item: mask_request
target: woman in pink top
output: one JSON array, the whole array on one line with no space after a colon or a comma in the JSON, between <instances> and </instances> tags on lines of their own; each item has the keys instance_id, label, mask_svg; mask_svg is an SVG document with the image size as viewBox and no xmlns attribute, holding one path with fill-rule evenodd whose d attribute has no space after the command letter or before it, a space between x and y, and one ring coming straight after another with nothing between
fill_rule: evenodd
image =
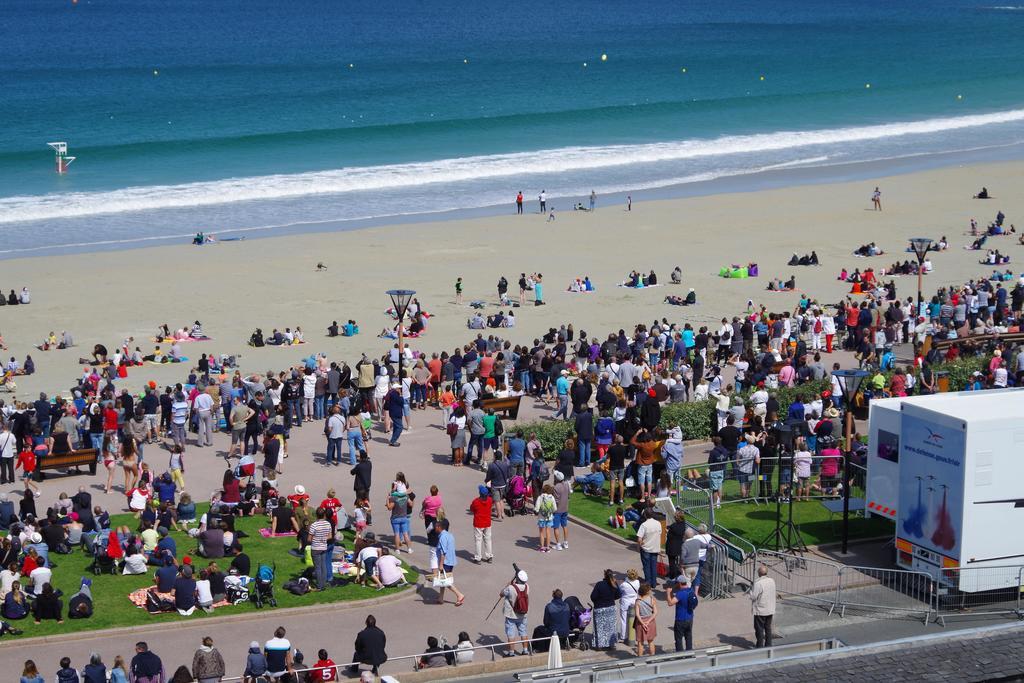
<instances>
[{"instance_id":1,"label":"woman in pink top","mask_svg":"<svg viewBox=\"0 0 1024 683\"><path fill-rule=\"evenodd\" d=\"M433 485L430 489L430 495L424 498L421 505L421 512L420 516L424 519L425 525L428 532L432 529L437 518L438 511L443 507L443 501L441 497L437 486Z\"/></svg>"},{"instance_id":2,"label":"woman in pink top","mask_svg":"<svg viewBox=\"0 0 1024 683\"><path fill-rule=\"evenodd\" d=\"M780 385L787 386L793 386L795 378L795 370L793 366L789 364L786 364L780 369L778 377Z\"/></svg>"}]
</instances>

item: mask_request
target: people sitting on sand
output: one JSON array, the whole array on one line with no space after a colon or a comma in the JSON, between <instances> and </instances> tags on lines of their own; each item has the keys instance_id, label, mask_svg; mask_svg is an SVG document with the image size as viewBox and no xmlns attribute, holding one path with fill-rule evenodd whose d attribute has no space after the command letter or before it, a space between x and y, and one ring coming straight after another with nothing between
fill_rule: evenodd
<instances>
[{"instance_id":1,"label":"people sitting on sand","mask_svg":"<svg viewBox=\"0 0 1024 683\"><path fill-rule=\"evenodd\" d=\"M858 247L854 252L854 255L864 257L870 257L880 255L884 253L881 249L878 248L874 242Z\"/></svg>"},{"instance_id":2,"label":"people sitting on sand","mask_svg":"<svg viewBox=\"0 0 1024 683\"><path fill-rule=\"evenodd\" d=\"M792 291L796 289L795 280L795 276L791 275L790 279L784 282L780 279L771 279L766 287L767 291Z\"/></svg>"},{"instance_id":3,"label":"people sitting on sand","mask_svg":"<svg viewBox=\"0 0 1024 683\"><path fill-rule=\"evenodd\" d=\"M23 288L19 296L19 300L21 304L27 304L31 303L31 296L29 291L27 287L23 287Z\"/></svg>"},{"instance_id":4,"label":"people sitting on sand","mask_svg":"<svg viewBox=\"0 0 1024 683\"><path fill-rule=\"evenodd\" d=\"M935 251L944 251L948 249L948 241L946 235L943 235L937 243L933 246Z\"/></svg>"},{"instance_id":5,"label":"people sitting on sand","mask_svg":"<svg viewBox=\"0 0 1024 683\"><path fill-rule=\"evenodd\" d=\"M1005 219L1005 214L1000 210L998 210L996 216L994 223L993 224L1001 228Z\"/></svg>"},{"instance_id":6,"label":"people sitting on sand","mask_svg":"<svg viewBox=\"0 0 1024 683\"><path fill-rule=\"evenodd\" d=\"M36 345L36 348L43 351L46 351L57 348L58 344L57 338L54 332L50 331L46 338L43 341Z\"/></svg>"},{"instance_id":7,"label":"people sitting on sand","mask_svg":"<svg viewBox=\"0 0 1024 683\"><path fill-rule=\"evenodd\" d=\"M254 332L250 337L249 346L258 347L263 347L265 343L262 330L260 328L256 328Z\"/></svg>"},{"instance_id":8,"label":"people sitting on sand","mask_svg":"<svg viewBox=\"0 0 1024 683\"><path fill-rule=\"evenodd\" d=\"M417 313L412 319L409 328L409 334L417 336L422 335L426 328L425 319L422 313Z\"/></svg>"},{"instance_id":9,"label":"people sitting on sand","mask_svg":"<svg viewBox=\"0 0 1024 683\"><path fill-rule=\"evenodd\" d=\"M9 295L7 299L7 305L20 305L20 300L13 289L11 289Z\"/></svg>"},{"instance_id":10,"label":"people sitting on sand","mask_svg":"<svg viewBox=\"0 0 1024 683\"><path fill-rule=\"evenodd\" d=\"M630 273L626 280L621 283L622 287L641 288L658 284L657 276L653 268L646 277L635 270Z\"/></svg>"},{"instance_id":11,"label":"people sitting on sand","mask_svg":"<svg viewBox=\"0 0 1024 683\"><path fill-rule=\"evenodd\" d=\"M467 327L470 329L485 329L486 323L481 313L477 310L471 318L467 320Z\"/></svg>"},{"instance_id":12,"label":"people sitting on sand","mask_svg":"<svg viewBox=\"0 0 1024 683\"><path fill-rule=\"evenodd\" d=\"M204 244L205 240L204 232L197 232L192 242L193 245L200 245Z\"/></svg>"},{"instance_id":13,"label":"people sitting on sand","mask_svg":"<svg viewBox=\"0 0 1024 683\"><path fill-rule=\"evenodd\" d=\"M343 328L343 336L350 337L359 334L359 326L355 320L350 319L346 323Z\"/></svg>"},{"instance_id":14,"label":"people sitting on sand","mask_svg":"<svg viewBox=\"0 0 1024 683\"><path fill-rule=\"evenodd\" d=\"M504 315L500 310L496 314L488 316L486 322L487 327L492 328L498 328L504 326L505 319Z\"/></svg>"},{"instance_id":15,"label":"people sitting on sand","mask_svg":"<svg viewBox=\"0 0 1024 683\"><path fill-rule=\"evenodd\" d=\"M798 257L796 253L793 254L787 265L792 266L805 266L820 265L815 250L810 253L803 256Z\"/></svg>"},{"instance_id":16,"label":"people sitting on sand","mask_svg":"<svg viewBox=\"0 0 1024 683\"><path fill-rule=\"evenodd\" d=\"M1004 273L1000 273L994 269L992 273L987 279L991 281L1012 281L1015 277L1014 273L1008 268Z\"/></svg>"},{"instance_id":17,"label":"people sitting on sand","mask_svg":"<svg viewBox=\"0 0 1024 683\"><path fill-rule=\"evenodd\" d=\"M696 304L696 296L694 288L690 288L689 291L685 297L681 297L673 295L667 296L665 299L665 303L672 305L685 306Z\"/></svg>"},{"instance_id":18,"label":"people sitting on sand","mask_svg":"<svg viewBox=\"0 0 1024 683\"><path fill-rule=\"evenodd\" d=\"M987 188L983 186L977 194L972 197L975 199L990 199L989 194Z\"/></svg>"},{"instance_id":19,"label":"people sitting on sand","mask_svg":"<svg viewBox=\"0 0 1024 683\"><path fill-rule=\"evenodd\" d=\"M1010 256L1001 254L998 250L993 251L989 250L985 259L979 263L990 265L999 265L1008 264L1010 261Z\"/></svg>"},{"instance_id":20,"label":"people sitting on sand","mask_svg":"<svg viewBox=\"0 0 1024 683\"><path fill-rule=\"evenodd\" d=\"M203 339L209 339L209 337L203 332L201 324L199 320L195 320L189 332L189 337L196 340Z\"/></svg>"},{"instance_id":21,"label":"people sitting on sand","mask_svg":"<svg viewBox=\"0 0 1024 683\"><path fill-rule=\"evenodd\" d=\"M682 273L681 268L677 265L672 271L670 276L672 284L681 284L682 278Z\"/></svg>"},{"instance_id":22,"label":"people sitting on sand","mask_svg":"<svg viewBox=\"0 0 1024 683\"><path fill-rule=\"evenodd\" d=\"M971 245L965 247L965 249L972 250L981 250L984 246L987 240L988 236L987 234L979 237L972 242Z\"/></svg>"},{"instance_id":23,"label":"people sitting on sand","mask_svg":"<svg viewBox=\"0 0 1024 683\"><path fill-rule=\"evenodd\" d=\"M339 326L337 320L331 322L333 323L327 328L327 337L335 337L339 336Z\"/></svg>"},{"instance_id":24,"label":"people sitting on sand","mask_svg":"<svg viewBox=\"0 0 1024 683\"><path fill-rule=\"evenodd\" d=\"M269 346L280 346L286 344L286 340L282 332L275 328L272 332L272 335L265 340L265 344Z\"/></svg>"}]
</instances>

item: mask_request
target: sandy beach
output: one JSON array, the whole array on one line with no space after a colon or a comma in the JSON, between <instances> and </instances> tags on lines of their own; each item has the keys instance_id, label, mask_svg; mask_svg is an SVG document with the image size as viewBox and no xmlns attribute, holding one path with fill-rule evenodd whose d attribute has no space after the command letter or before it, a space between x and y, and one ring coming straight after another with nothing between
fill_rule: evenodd
<instances>
[{"instance_id":1,"label":"sandy beach","mask_svg":"<svg viewBox=\"0 0 1024 683\"><path fill-rule=\"evenodd\" d=\"M426 335L410 343L423 351L449 349L468 340L469 301L487 300L486 314L497 310L496 280L504 274L515 297L519 272L542 272L548 306L517 309L517 329L496 331L514 342L531 340L553 326L572 322L576 329L596 334L660 318L706 325L742 308L748 298L779 311L794 307L799 294L765 292L769 278L796 276L798 288L822 302L837 302L850 287L835 280L840 268L881 268L914 256L904 253L909 236L949 237L950 250L932 256L936 272L926 277L925 291L992 272L978 263L981 253L963 250L970 218L985 226L1001 208L1010 223L1020 220L1024 198L1010 189L1024 181L1024 163L994 163L880 178L872 182L844 183L633 204L629 213L622 204L599 207L594 213L559 210L553 223L539 214L534 200L524 216L510 215L234 242L22 259L4 262L2 289L30 287L32 305L0 308L0 329L9 348L3 357L33 355L37 374L18 378L17 398L34 398L39 391L67 390L82 372L78 362L99 342L112 348L130 335L146 354L152 351L154 330L165 321L173 329L200 320L213 341L184 345L184 352L194 361L202 352L240 354L243 371L279 369L317 351L353 362L363 353L378 357L395 342L375 337L389 323L387 288L411 288L432 317ZM301 326L308 343L299 347L253 349L246 345L252 330ZM665 283L676 264L683 269L683 284L636 290L616 287L632 269L656 272ZM129 373L130 388L150 379L177 381L185 374L180 366L146 366ZM35 348L50 330L73 332L77 349L43 352ZM717 278L721 265L759 263L761 277L743 280ZM355 338L326 338L327 325L351 318L358 321L363 332ZM1012 255L1015 268L1022 249L1014 236L994 238L986 245ZM666 294L684 295L691 286L697 290L697 308L672 307L663 303ZM788 267L789 256L816 249L821 267ZM571 279L587 275L598 287L594 294L567 293ZM852 249L874 240L887 254L873 259L855 258ZM916 291L916 277L897 278L897 295L906 296ZM870 195L875 185L881 186L883 212L871 211ZM459 275L465 282L464 304L455 306L453 284ZM970 198L984 184L995 198L987 202ZM577 197L551 200L559 209L570 207ZM317 261L327 264L326 272L316 272Z\"/></svg>"}]
</instances>

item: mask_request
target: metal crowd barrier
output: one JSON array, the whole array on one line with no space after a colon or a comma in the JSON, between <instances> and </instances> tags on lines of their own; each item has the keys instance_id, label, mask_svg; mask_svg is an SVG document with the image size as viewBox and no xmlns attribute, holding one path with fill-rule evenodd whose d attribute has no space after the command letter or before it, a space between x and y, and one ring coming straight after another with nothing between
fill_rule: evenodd
<instances>
[{"instance_id":1,"label":"metal crowd barrier","mask_svg":"<svg viewBox=\"0 0 1024 683\"><path fill-rule=\"evenodd\" d=\"M840 607L840 616L844 616L847 608L895 613L920 613L926 625L929 621L932 611L931 601L933 582L930 576L922 571L853 566L841 566L839 574L839 592L837 600Z\"/></svg>"},{"instance_id":2,"label":"metal crowd barrier","mask_svg":"<svg viewBox=\"0 0 1024 683\"><path fill-rule=\"evenodd\" d=\"M945 619L1012 614L1024 620L1021 592L1024 587L1024 566L996 566L991 567L962 567L943 570L943 574L955 584L956 589L936 583L934 595L934 608L936 621L945 626ZM983 591L974 589L994 584L1002 584L1006 587Z\"/></svg>"}]
</instances>

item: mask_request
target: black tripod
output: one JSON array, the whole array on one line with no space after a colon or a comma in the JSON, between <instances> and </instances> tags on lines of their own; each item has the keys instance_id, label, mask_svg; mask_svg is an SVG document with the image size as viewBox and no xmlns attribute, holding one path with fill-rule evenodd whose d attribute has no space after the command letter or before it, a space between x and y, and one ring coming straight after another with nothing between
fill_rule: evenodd
<instances>
[{"instance_id":1,"label":"black tripod","mask_svg":"<svg viewBox=\"0 0 1024 683\"><path fill-rule=\"evenodd\" d=\"M802 554L808 550L798 527L793 521L793 496L792 485L794 441L794 431L792 425L780 424L769 434L769 438L775 438L780 456L777 469L779 480L775 493L776 507L775 529L761 542L760 546L778 551L783 550ZM786 485L786 505L787 517L783 519L782 487ZM782 472L790 472L790 481L782 482Z\"/></svg>"}]
</instances>

